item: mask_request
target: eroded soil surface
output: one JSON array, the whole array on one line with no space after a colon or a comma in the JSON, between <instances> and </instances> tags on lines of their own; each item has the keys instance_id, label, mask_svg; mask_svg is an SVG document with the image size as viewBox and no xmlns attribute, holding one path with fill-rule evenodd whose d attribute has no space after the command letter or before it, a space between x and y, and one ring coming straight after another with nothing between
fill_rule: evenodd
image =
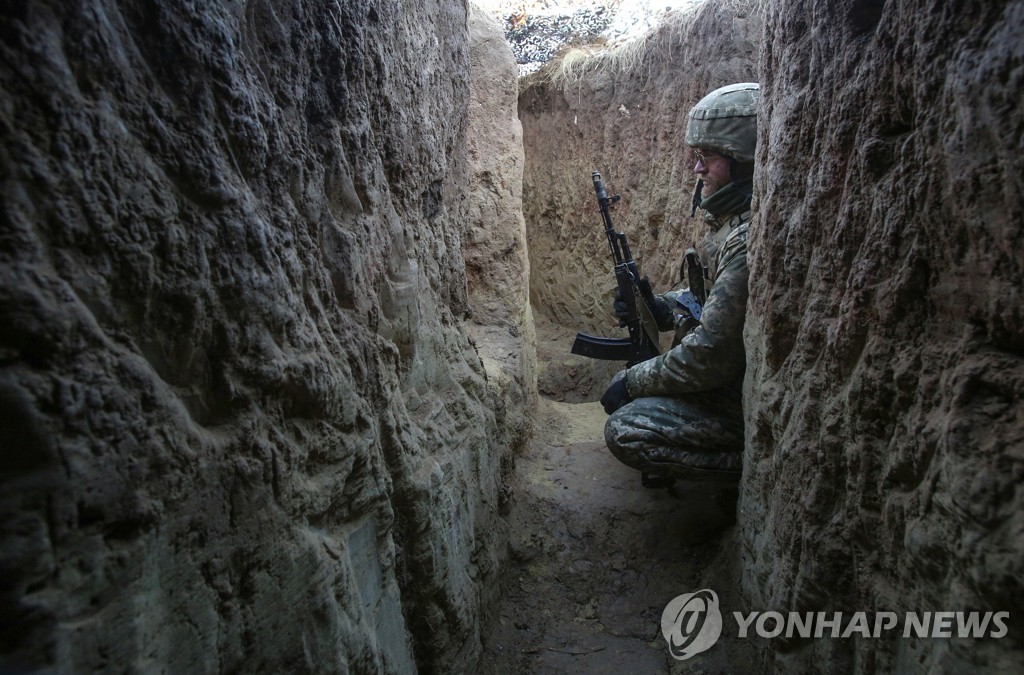
<instances>
[{"instance_id":1,"label":"eroded soil surface","mask_svg":"<svg viewBox=\"0 0 1024 675\"><path fill-rule=\"evenodd\" d=\"M541 399L533 444L517 459L515 495L510 517L511 564L503 584L503 599L486 636L481 673L591 673L742 672L749 668L753 654L748 643L725 634L710 650L685 661L674 661L659 628L662 610L673 597L708 587L719 593L723 614L738 606L738 568L734 542L734 505L711 485L678 482L671 490L642 488L638 473L618 462L606 449L601 436L606 416L598 403L567 403Z\"/></svg>"}]
</instances>

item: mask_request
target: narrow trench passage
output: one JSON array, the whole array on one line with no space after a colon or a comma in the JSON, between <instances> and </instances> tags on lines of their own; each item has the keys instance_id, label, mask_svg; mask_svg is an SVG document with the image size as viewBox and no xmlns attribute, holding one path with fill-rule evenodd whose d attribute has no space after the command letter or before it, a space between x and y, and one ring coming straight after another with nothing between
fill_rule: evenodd
<instances>
[{"instance_id":1,"label":"narrow trench passage","mask_svg":"<svg viewBox=\"0 0 1024 675\"><path fill-rule=\"evenodd\" d=\"M672 660L659 626L664 605L678 595L709 587L718 593L724 606L738 607L738 569L731 504L723 504L714 486L679 482L669 491L642 488L639 473L618 462L605 448L602 429L607 416L598 402L571 403L555 401L541 395L532 442L517 459L513 506L509 515L511 559L502 583L502 599L486 632L480 673L670 673L691 664ZM714 650L702 656L700 666L708 672L736 672L755 659L749 643L724 636ZM537 320L538 367L566 361L573 331L544 320Z\"/></svg>"}]
</instances>

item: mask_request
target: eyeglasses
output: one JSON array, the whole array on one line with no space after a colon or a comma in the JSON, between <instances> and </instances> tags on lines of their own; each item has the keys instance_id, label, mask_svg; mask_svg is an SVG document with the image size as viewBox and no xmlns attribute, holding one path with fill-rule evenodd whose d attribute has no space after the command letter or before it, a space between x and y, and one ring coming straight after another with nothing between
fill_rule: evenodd
<instances>
[{"instance_id":1,"label":"eyeglasses","mask_svg":"<svg viewBox=\"0 0 1024 675\"><path fill-rule=\"evenodd\" d=\"M708 159L716 157L721 156L720 153L708 150L699 149L695 149L694 154L698 162L706 165L708 160Z\"/></svg>"}]
</instances>

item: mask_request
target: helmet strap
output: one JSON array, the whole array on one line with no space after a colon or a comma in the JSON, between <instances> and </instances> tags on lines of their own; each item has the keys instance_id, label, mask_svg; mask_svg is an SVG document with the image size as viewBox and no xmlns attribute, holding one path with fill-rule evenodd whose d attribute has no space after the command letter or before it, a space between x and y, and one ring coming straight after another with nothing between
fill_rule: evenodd
<instances>
[{"instance_id":1,"label":"helmet strap","mask_svg":"<svg viewBox=\"0 0 1024 675\"><path fill-rule=\"evenodd\" d=\"M697 209L701 207L702 201L702 192L704 183L703 179L698 179L695 188L692 199L692 206L691 217L695 216Z\"/></svg>"}]
</instances>

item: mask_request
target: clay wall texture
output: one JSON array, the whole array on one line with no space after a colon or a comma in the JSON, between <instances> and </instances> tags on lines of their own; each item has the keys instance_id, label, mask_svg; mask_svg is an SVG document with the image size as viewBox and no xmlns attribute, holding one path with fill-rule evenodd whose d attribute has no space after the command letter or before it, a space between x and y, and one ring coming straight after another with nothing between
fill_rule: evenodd
<instances>
[{"instance_id":1,"label":"clay wall texture","mask_svg":"<svg viewBox=\"0 0 1024 675\"><path fill-rule=\"evenodd\" d=\"M467 144L471 175L468 224L464 239L466 278L471 315L467 327L483 361L493 398L501 404L494 410L503 446L525 443L530 433L531 417L537 405L537 361L535 328L529 300L529 263L522 205L524 158L522 127L517 115L518 69L512 51L497 21L471 4L469 20L471 92ZM515 453L505 453L505 476L510 475Z\"/></svg>"},{"instance_id":2,"label":"clay wall texture","mask_svg":"<svg viewBox=\"0 0 1024 675\"><path fill-rule=\"evenodd\" d=\"M0 26L0 190L0 384L2 468L0 475L0 664L72 672L93 670L399 672L470 668L479 652L481 608L499 573L506 535L498 514L503 457L524 431L522 405L499 400L464 324L473 303L467 291L463 247L471 206L466 138L471 84L466 5L446 2L263 2L199 4L175 0L7 3ZM514 299L505 320L523 326L528 308ZM501 407L515 425L494 418Z\"/></svg>"},{"instance_id":3,"label":"clay wall texture","mask_svg":"<svg viewBox=\"0 0 1024 675\"><path fill-rule=\"evenodd\" d=\"M776 643L770 658L778 670L816 669L816 664L865 672L1001 672L1022 668L1020 617L1024 604L1024 294L1022 211L1024 207L1024 2L814 2L775 0L767 2L760 77L764 91L755 194L757 213L750 238L751 292L747 327L748 371L745 392L747 446L739 516L745 546L745 586L752 608L805 611L1010 611L1010 634L1001 640L826 640Z\"/></svg>"}]
</instances>

